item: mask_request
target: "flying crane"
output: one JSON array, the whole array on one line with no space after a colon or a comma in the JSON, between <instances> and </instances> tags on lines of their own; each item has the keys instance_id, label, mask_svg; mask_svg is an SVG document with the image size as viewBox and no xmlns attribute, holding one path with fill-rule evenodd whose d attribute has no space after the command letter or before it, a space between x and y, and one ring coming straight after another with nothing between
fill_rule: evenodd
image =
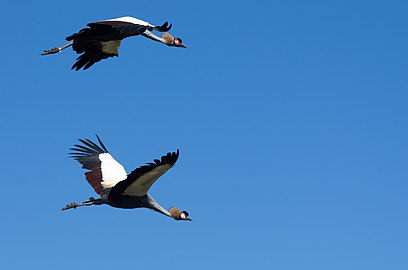
<instances>
[{"instance_id":1,"label":"flying crane","mask_svg":"<svg viewBox=\"0 0 408 270\"><path fill-rule=\"evenodd\" d=\"M166 32L170 30L173 25L166 22L159 26L154 26L149 23L133 17L127 16L98 22L88 23L86 28L81 29L78 33L75 33L65 38L69 43L62 47L56 47L49 50L44 50L42 55L54 54L62 51L71 46L76 53L81 54L76 60L75 64L70 68L77 71L82 68L86 70L96 63L102 60L110 57L119 56L118 50L122 40L128 37L140 35L164 44L168 46L186 48L180 38L175 38L168 33L164 33L161 37L155 35L151 31L155 30L161 32Z\"/></svg>"},{"instance_id":2,"label":"flying crane","mask_svg":"<svg viewBox=\"0 0 408 270\"><path fill-rule=\"evenodd\" d=\"M88 170L85 175L88 182L100 197L99 199L92 198L82 203L69 203L61 210L66 210L83 206L99 205L106 204L116 208L123 208L127 209L140 208L148 208L175 219L176 220L191 220L187 211L181 211L175 207L173 207L167 210L157 203L154 198L147 193L150 188L155 182L159 178L174 166L179 156L179 149L175 152L170 152L160 158L141 166L127 174L123 166L112 157L98 136L96 135L99 145L88 139L78 139L82 144L75 144L70 155L81 164L83 168Z\"/></svg>"}]
</instances>

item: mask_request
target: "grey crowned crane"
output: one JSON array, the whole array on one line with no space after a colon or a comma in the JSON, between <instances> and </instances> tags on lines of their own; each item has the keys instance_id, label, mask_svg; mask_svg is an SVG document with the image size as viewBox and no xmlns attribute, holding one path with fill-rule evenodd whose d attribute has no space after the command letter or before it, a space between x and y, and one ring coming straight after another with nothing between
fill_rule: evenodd
<instances>
[{"instance_id":1,"label":"grey crowned crane","mask_svg":"<svg viewBox=\"0 0 408 270\"><path fill-rule=\"evenodd\" d=\"M162 32L166 32L170 30L173 25L166 22L160 26L154 26L147 22L128 16L97 22L89 23L87 28L83 28L79 32L67 37L66 40L71 42L62 47L56 47L49 50L44 50L42 55L45 55L57 53L71 46L76 53L81 54L76 60L76 63L70 68L79 71L82 67L85 71L94 64L104 59L118 55L118 51L121 41L125 38L132 36L142 35L148 38L162 43L168 46L187 48L182 43L181 38L175 38L168 33L164 33L161 37L155 35L150 31L155 30Z\"/></svg>"},{"instance_id":2,"label":"grey crowned crane","mask_svg":"<svg viewBox=\"0 0 408 270\"><path fill-rule=\"evenodd\" d=\"M170 152L151 163L147 163L127 174L123 166L112 157L98 136L96 135L99 145L88 139L78 139L83 144L75 144L70 155L80 163L84 169L90 170L85 173L86 179L100 197L97 199L92 198L80 204L76 203L69 203L61 210L65 210L83 206L98 205L106 204L116 208L132 209L135 208L148 208L175 219L176 220L192 220L186 211L181 211L174 207L167 210L157 203L147 192L157 179L174 166L179 156L179 149L175 152Z\"/></svg>"}]
</instances>

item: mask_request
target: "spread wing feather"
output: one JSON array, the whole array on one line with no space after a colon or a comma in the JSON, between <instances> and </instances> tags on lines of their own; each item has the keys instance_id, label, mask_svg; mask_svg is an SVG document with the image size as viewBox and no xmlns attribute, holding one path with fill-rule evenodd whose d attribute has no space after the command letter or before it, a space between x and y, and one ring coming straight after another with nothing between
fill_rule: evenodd
<instances>
[{"instance_id":1,"label":"spread wing feather","mask_svg":"<svg viewBox=\"0 0 408 270\"><path fill-rule=\"evenodd\" d=\"M175 152L170 152L163 156L159 159L155 159L154 162L148 163L136 169L129 174L125 180L119 182L110 190L109 195L109 199L113 198L120 195L137 196L141 196L145 195L150 188L154 183L154 182L171 168L174 166L179 156L179 149Z\"/></svg>"},{"instance_id":2,"label":"spread wing feather","mask_svg":"<svg viewBox=\"0 0 408 270\"><path fill-rule=\"evenodd\" d=\"M88 139L78 139L83 144L75 144L73 148L71 148L72 152L68 153L83 166L81 167L90 171L85 172L86 179L93 188L97 194L101 195L105 194L120 181L126 179L127 175L125 170L122 165L115 160L109 153L105 146L97 135L96 135L99 145Z\"/></svg>"}]
</instances>

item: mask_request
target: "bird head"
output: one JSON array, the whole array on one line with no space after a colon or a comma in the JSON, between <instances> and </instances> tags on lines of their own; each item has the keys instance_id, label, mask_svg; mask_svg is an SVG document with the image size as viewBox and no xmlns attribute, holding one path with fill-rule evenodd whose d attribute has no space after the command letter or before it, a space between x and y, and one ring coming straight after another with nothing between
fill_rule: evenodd
<instances>
[{"instance_id":1,"label":"bird head","mask_svg":"<svg viewBox=\"0 0 408 270\"><path fill-rule=\"evenodd\" d=\"M162 38L167 42L165 43L169 46L173 46L178 47L187 48L182 42L181 38L175 38L168 33L164 33L162 36Z\"/></svg>"},{"instance_id":2,"label":"bird head","mask_svg":"<svg viewBox=\"0 0 408 270\"><path fill-rule=\"evenodd\" d=\"M173 207L169 209L169 212L174 219L177 220L185 220L192 221L192 220L189 216L188 212L186 211L181 211L177 208L175 207Z\"/></svg>"}]
</instances>

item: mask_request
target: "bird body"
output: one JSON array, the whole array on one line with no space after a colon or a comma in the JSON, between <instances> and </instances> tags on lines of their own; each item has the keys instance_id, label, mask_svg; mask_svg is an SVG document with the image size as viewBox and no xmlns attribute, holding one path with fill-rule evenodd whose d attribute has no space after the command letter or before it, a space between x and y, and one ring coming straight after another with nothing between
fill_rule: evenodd
<instances>
[{"instance_id":1,"label":"bird body","mask_svg":"<svg viewBox=\"0 0 408 270\"><path fill-rule=\"evenodd\" d=\"M170 152L163 156L134 170L128 175L123 166L112 157L98 136L97 137L99 145L88 139L82 140L78 140L83 144L75 144L70 155L80 163L84 169L89 170L85 173L86 179L100 197L97 199L91 198L81 204L75 203L70 203L61 210L65 210L82 206L97 205L107 204L113 207L126 209L141 208L148 208L178 220L191 220L186 211L180 211L176 208L172 208L167 210L157 203L154 198L147 193L156 180L174 166L179 156L179 151L174 152Z\"/></svg>"},{"instance_id":2,"label":"bird body","mask_svg":"<svg viewBox=\"0 0 408 270\"><path fill-rule=\"evenodd\" d=\"M155 26L142 20L128 16L86 24L89 27L81 29L78 33L72 34L65 39L71 42L63 47L53 48L49 50L45 50L42 55L54 54L63 50L71 46L76 53L81 54L71 69L79 70L83 68L85 70L101 60L119 55L118 51L122 40L128 37L142 35L148 38L162 43L169 46L180 47L186 48L181 39L172 37L170 34L166 33L161 37L155 35L151 31L155 30L161 32L166 32L170 30L173 25L166 22L160 26Z\"/></svg>"}]
</instances>

